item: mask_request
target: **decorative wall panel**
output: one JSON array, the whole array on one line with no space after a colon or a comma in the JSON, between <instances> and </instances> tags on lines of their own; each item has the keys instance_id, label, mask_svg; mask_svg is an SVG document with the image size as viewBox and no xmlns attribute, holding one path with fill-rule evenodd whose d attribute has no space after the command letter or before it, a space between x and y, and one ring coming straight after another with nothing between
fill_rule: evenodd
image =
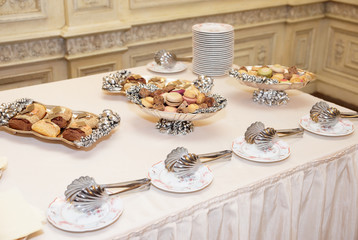
<instances>
[{"instance_id":1,"label":"decorative wall panel","mask_svg":"<svg viewBox=\"0 0 358 240\"><path fill-rule=\"evenodd\" d=\"M20 21L37 19L46 18L45 0L0 0L0 22L7 22Z\"/></svg>"},{"instance_id":2,"label":"decorative wall panel","mask_svg":"<svg viewBox=\"0 0 358 240\"><path fill-rule=\"evenodd\" d=\"M86 10L84 11L93 10L111 8L112 8L112 0L74 0L73 2L75 11L81 11Z\"/></svg>"},{"instance_id":3,"label":"decorative wall panel","mask_svg":"<svg viewBox=\"0 0 358 240\"><path fill-rule=\"evenodd\" d=\"M28 86L52 81L52 69L44 69L46 70L42 70L34 72L29 72L22 74L15 74L10 76L2 77L0 79L0 90L3 90L13 88Z\"/></svg>"},{"instance_id":4,"label":"decorative wall panel","mask_svg":"<svg viewBox=\"0 0 358 240\"><path fill-rule=\"evenodd\" d=\"M294 65L303 69L310 69L311 67L312 48L314 47L313 40L314 29L312 27L311 29L307 29L295 32L295 37L293 42L294 44L294 48L292 52L292 58L290 62Z\"/></svg>"},{"instance_id":5,"label":"decorative wall panel","mask_svg":"<svg viewBox=\"0 0 358 240\"><path fill-rule=\"evenodd\" d=\"M163 6L181 4L193 2L208 1L211 1L209 0L169 0L171 1L165 0L129 0L130 6L131 9L135 9L151 7Z\"/></svg>"},{"instance_id":6,"label":"decorative wall panel","mask_svg":"<svg viewBox=\"0 0 358 240\"><path fill-rule=\"evenodd\" d=\"M84 76L96 74L106 72L114 71L116 68L116 62L111 62L113 63L99 64L100 65L82 67L78 69L78 76Z\"/></svg>"},{"instance_id":7,"label":"decorative wall panel","mask_svg":"<svg viewBox=\"0 0 358 240\"><path fill-rule=\"evenodd\" d=\"M328 53L326 61L325 68L335 71L335 74L343 76L351 75L355 80L358 73L358 32L353 32L346 29L342 29L334 27L332 27L329 36L328 49Z\"/></svg>"},{"instance_id":8,"label":"decorative wall panel","mask_svg":"<svg viewBox=\"0 0 358 240\"><path fill-rule=\"evenodd\" d=\"M275 50L275 39L276 33L265 33L267 34L256 35L245 38L240 38L235 40L235 52L234 57L235 55L234 63L241 66L244 65L259 65L272 64L274 60L273 57L273 53Z\"/></svg>"}]
</instances>

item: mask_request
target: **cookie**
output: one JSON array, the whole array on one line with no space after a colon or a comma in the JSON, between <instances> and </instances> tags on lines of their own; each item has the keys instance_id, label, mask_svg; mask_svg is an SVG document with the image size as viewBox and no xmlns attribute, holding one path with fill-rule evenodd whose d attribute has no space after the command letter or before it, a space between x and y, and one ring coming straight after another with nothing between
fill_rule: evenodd
<instances>
[{"instance_id":1,"label":"cookie","mask_svg":"<svg viewBox=\"0 0 358 240\"><path fill-rule=\"evenodd\" d=\"M79 114L72 120L74 123L83 122L91 128L96 128L99 121L99 119L96 115L89 113L82 113L80 114ZM72 123L71 121L71 123L70 126Z\"/></svg>"},{"instance_id":2,"label":"cookie","mask_svg":"<svg viewBox=\"0 0 358 240\"><path fill-rule=\"evenodd\" d=\"M165 103L169 106L171 106L175 107L180 105L183 101L183 96L180 94L176 92L171 92L167 94L165 98Z\"/></svg>"},{"instance_id":3,"label":"cookie","mask_svg":"<svg viewBox=\"0 0 358 240\"><path fill-rule=\"evenodd\" d=\"M71 123L68 128L67 128L63 131L62 136L63 138L69 141L77 141L81 139L83 137L90 135L92 132L92 128L84 122L71 122Z\"/></svg>"},{"instance_id":4,"label":"cookie","mask_svg":"<svg viewBox=\"0 0 358 240\"><path fill-rule=\"evenodd\" d=\"M54 137L58 136L60 132L60 128L57 124L53 123L50 119L42 119L33 124L31 128L34 131L42 135L50 137Z\"/></svg>"},{"instance_id":5,"label":"cookie","mask_svg":"<svg viewBox=\"0 0 358 240\"><path fill-rule=\"evenodd\" d=\"M30 131L31 129L32 124L33 124L43 118L46 114L46 107L43 105L38 103L34 103L29 105L28 105L25 110L24 110L14 117L9 120L9 127L17 130Z\"/></svg>"},{"instance_id":6,"label":"cookie","mask_svg":"<svg viewBox=\"0 0 358 240\"><path fill-rule=\"evenodd\" d=\"M72 111L66 107L56 106L50 110L47 117L46 118L51 120L52 122L56 124L61 128L65 128L68 124L70 121L72 117Z\"/></svg>"}]
</instances>

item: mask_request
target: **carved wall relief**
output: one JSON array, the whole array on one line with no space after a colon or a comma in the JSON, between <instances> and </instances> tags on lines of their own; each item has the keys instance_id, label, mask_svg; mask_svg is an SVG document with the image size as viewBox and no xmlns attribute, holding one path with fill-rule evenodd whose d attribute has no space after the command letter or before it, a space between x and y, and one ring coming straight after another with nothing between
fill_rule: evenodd
<instances>
[{"instance_id":1,"label":"carved wall relief","mask_svg":"<svg viewBox=\"0 0 358 240\"><path fill-rule=\"evenodd\" d=\"M345 48L344 43L342 39L337 39L335 45L335 51L334 55L335 63L338 64L340 63L344 54L344 52Z\"/></svg>"},{"instance_id":2,"label":"carved wall relief","mask_svg":"<svg viewBox=\"0 0 358 240\"><path fill-rule=\"evenodd\" d=\"M21 21L35 19L46 18L46 11L44 1L46 0L0 0L0 22L4 22Z\"/></svg>"},{"instance_id":3,"label":"carved wall relief","mask_svg":"<svg viewBox=\"0 0 358 240\"><path fill-rule=\"evenodd\" d=\"M64 40L60 38L54 38L52 39L43 39L30 41L5 44L0 45L0 64L7 64L12 62L16 62L29 61L40 58L45 58L64 57Z\"/></svg>"}]
</instances>

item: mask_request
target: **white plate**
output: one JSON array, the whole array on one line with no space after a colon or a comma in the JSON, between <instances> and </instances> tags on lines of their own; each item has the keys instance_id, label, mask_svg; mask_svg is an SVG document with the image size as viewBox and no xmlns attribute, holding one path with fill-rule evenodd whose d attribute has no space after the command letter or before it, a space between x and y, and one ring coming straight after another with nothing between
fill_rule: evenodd
<instances>
[{"instance_id":1,"label":"white plate","mask_svg":"<svg viewBox=\"0 0 358 240\"><path fill-rule=\"evenodd\" d=\"M354 126L352 122L346 119L340 119L338 123L335 126L327 128L328 127L323 127L318 123L315 122L311 119L309 114L307 114L300 119L299 124L306 130L319 135L328 136L343 136L351 134L354 130Z\"/></svg>"},{"instance_id":2,"label":"white plate","mask_svg":"<svg viewBox=\"0 0 358 240\"><path fill-rule=\"evenodd\" d=\"M250 144L246 142L244 136L235 139L232 144L232 149L234 153L241 157L251 161L267 163L281 161L289 157L290 153L290 149L287 143L281 140L277 141L273 146L273 147L265 151L259 150L255 144Z\"/></svg>"},{"instance_id":3,"label":"white plate","mask_svg":"<svg viewBox=\"0 0 358 240\"><path fill-rule=\"evenodd\" d=\"M83 232L96 230L107 226L117 220L123 211L123 205L122 200L118 197L112 197L97 210L89 213L84 213L77 209L63 198L57 197L50 205L47 211L47 215L48 221L56 227L63 230L73 232Z\"/></svg>"},{"instance_id":4,"label":"white plate","mask_svg":"<svg viewBox=\"0 0 358 240\"><path fill-rule=\"evenodd\" d=\"M175 73L183 71L187 69L187 65L181 62L177 62L175 66L172 68L165 68L155 63L155 61L154 61L147 64L147 69L154 72L161 73Z\"/></svg>"},{"instance_id":5,"label":"white plate","mask_svg":"<svg viewBox=\"0 0 358 240\"><path fill-rule=\"evenodd\" d=\"M192 29L195 31L201 32L212 33L220 33L229 32L234 30L233 26L229 25L230 24L216 23L203 23L199 24L193 25Z\"/></svg>"},{"instance_id":6,"label":"white plate","mask_svg":"<svg viewBox=\"0 0 358 240\"><path fill-rule=\"evenodd\" d=\"M176 193L187 193L191 192L198 191L206 187L212 182L213 178L213 174L207 166L203 165L192 175L187 177L176 177L173 172L168 172L165 168L164 160L160 162L155 164L150 169L148 174L151 179L151 183L156 187L163 190Z\"/></svg>"}]
</instances>

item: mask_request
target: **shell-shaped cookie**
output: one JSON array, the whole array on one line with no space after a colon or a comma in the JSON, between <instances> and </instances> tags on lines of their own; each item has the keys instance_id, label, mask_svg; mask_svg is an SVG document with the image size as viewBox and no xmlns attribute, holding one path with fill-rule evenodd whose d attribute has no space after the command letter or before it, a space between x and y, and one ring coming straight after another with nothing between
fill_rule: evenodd
<instances>
[{"instance_id":1,"label":"shell-shaped cookie","mask_svg":"<svg viewBox=\"0 0 358 240\"><path fill-rule=\"evenodd\" d=\"M256 137L254 141L257 146L260 150L266 150L270 148L274 145L277 136L276 134L276 130L272 128L267 128L263 130L262 130Z\"/></svg>"},{"instance_id":2,"label":"shell-shaped cookie","mask_svg":"<svg viewBox=\"0 0 358 240\"><path fill-rule=\"evenodd\" d=\"M245 136L246 143L247 142L251 144L255 143L255 139L258 134L263 130L266 128L262 122L255 122L251 124L247 129L244 136Z\"/></svg>"},{"instance_id":3,"label":"shell-shaped cookie","mask_svg":"<svg viewBox=\"0 0 358 240\"><path fill-rule=\"evenodd\" d=\"M326 102L320 101L313 105L310 111L310 115L311 119L315 122L318 122L318 118L321 113L321 112L326 111L329 107L329 106Z\"/></svg>"},{"instance_id":4,"label":"shell-shaped cookie","mask_svg":"<svg viewBox=\"0 0 358 240\"><path fill-rule=\"evenodd\" d=\"M318 123L324 127L331 127L335 125L336 125L340 118L340 113L338 109L331 107L330 107L324 111L321 112L318 117Z\"/></svg>"}]
</instances>

